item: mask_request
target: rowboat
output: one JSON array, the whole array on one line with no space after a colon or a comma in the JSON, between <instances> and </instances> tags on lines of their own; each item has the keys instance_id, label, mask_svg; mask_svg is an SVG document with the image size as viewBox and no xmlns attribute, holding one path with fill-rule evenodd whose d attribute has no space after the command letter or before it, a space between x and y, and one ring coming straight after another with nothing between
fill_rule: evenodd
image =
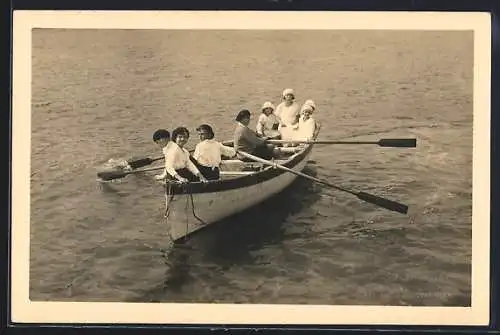
<instances>
[{"instance_id":1,"label":"rowboat","mask_svg":"<svg viewBox=\"0 0 500 335\"><path fill-rule=\"evenodd\" d=\"M336 190L350 194L365 202L396 212L404 214L408 214L408 206L402 203L369 193L350 189L308 175L301 172L304 168L312 151L314 145L321 144L358 145L377 145L381 147L406 148L416 148L416 139L412 138L402 139L381 139L377 141L339 141L333 140L317 141L318 130L312 140L283 140L267 139L268 143L281 144L299 144L296 146L279 148L280 153L270 161L238 150L238 154L249 160L227 159L223 160L220 166L221 178L217 181L182 183L171 180L166 181L164 189L166 210L165 215L169 235L174 242L178 241L206 227L258 204L284 190L299 176ZM165 168L162 166L145 169L136 169L163 158L161 156L156 158L144 157L130 160L124 163L125 168L114 167L97 173L99 180L104 182L125 177L130 174L146 172ZM222 142L226 145L233 146L233 142Z\"/></svg>"},{"instance_id":2,"label":"rowboat","mask_svg":"<svg viewBox=\"0 0 500 335\"><path fill-rule=\"evenodd\" d=\"M222 160L220 168L222 179L205 183L197 182L184 184L178 183L165 183L165 203L166 207L165 216L170 237L175 242L179 241L204 228L258 204L281 192L286 188L296 179L297 175L267 164L256 162L247 162L236 159ZM272 162L298 172L303 170L313 149L314 144L308 144L293 148L287 152L285 147L280 156L275 158ZM223 143L232 147L232 142Z\"/></svg>"}]
</instances>

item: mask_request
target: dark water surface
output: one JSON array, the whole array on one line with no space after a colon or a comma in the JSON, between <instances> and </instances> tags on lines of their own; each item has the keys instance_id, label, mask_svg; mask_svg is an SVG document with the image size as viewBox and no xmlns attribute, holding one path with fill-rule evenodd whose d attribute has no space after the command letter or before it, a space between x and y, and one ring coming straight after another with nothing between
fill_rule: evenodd
<instances>
[{"instance_id":1,"label":"dark water surface","mask_svg":"<svg viewBox=\"0 0 500 335\"><path fill-rule=\"evenodd\" d=\"M33 30L33 49L30 296L32 300L97 301L146 301L264 303L435 305L470 305L471 275L472 147L472 87L473 33L455 32L350 32L170 31L43 30ZM157 127L173 128L183 124L193 131L202 122L212 123L219 139L231 138L235 113L243 108L251 109L256 120L258 107L267 99L277 104L284 87L295 88L299 102L314 98L319 109L315 116L323 123L321 139L377 140L386 137L418 137L417 149L395 149L372 146L316 145L305 172L337 184L402 201L411 207L408 217L361 202L353 196L300 179L280 195L258 207L195 236L185 245L171 247L165 229L162 187L149 176L129 176L121 181L103 185L96 182L96 169L108 160L159 153L150 138ZM193 148L197 139L191 138L189 146Z\"/></svg>"}]
</instances>

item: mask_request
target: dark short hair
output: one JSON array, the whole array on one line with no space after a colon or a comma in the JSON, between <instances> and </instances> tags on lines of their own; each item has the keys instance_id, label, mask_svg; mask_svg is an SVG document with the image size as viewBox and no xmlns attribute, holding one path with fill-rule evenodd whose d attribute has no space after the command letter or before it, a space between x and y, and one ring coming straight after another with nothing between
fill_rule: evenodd
<instances>
[{"instance_id":1,"label":"dark short hair","mask_svg":"<svg viewBox=\"0 0 500 335\"><path fill-rule=\"evenodd\" d=\"M209 139L213 139L215 135L214 136L214 132L211 126L207 124L203 124L196 128L197 131L202 131L206 133L207 133Z\"/></svg>"},{"instance_id":2,"label":"dark short hair","mask_svg":"<svg viewBox=\"0 0 500 335\"><path fill-rule=\"evenodd\" d=\"M178 135L182 134L186 136L187 137L189 137L189 131L187 128L183 127L178 127L172 131L172 141L175 142L176 142Z\"/></svg>"},{"instance_id":3,"label":"dark short hair","mask_svg":"<svg viewBox=\"0 0 500 335\"><path fill-rule=\"evenodd\" d=\"M153 138L154 143L155 142L161 139L170 139L170 134L167 130L163 129L159 129L155 131L152 138Z\"/></svg>"},{"instance_id":4,"label":"dark short hair","mask_svg":"<svg viewBox=\"0 0 500 335\"><path fill-rule=\"evenodd\" d=\"M250 118L250 113L247 109L243 109L238 113L236 117L236 121L240 121L246 118Z\"/></svg>"}]
</instances>

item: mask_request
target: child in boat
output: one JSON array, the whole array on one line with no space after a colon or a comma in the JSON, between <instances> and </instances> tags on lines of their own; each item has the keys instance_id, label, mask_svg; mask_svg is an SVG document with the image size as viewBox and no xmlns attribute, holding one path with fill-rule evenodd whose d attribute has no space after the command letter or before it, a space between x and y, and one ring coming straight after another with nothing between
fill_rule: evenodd
<instances>
[{"instance_id":1,"label":"child in boat","mask_svg":"<svg viewBox=\"0 0 500 335\"><path fill-rule=\"evenodd\" d=\"M276 115L279 119L279 131L283 140L287 140L292 139L294 132L298 126L298 121L300 114L300 107L295 100L294 90L290 88L286 88L283 92L282 96L283 100L276 108Z\"/></svg>"},{"instance_id":2,"label":"child in boat","mask_svg":"<svg viewBox=\"0 0 500 335\"><path fill-rule=\"evenodd\" d=\"M261 138L254 132L248 128L250 121L251 113L245 109L240 111L236 117L236 121L237 123L234 134L234 149L242 151L257 156L264 159L272 159L274 156L274 146L265 142L265 140ZM246 161L247 159L243 157L238 157L242 160Z\"/></svg>"},{"instance_id":3,"label":"child in boat","mask_svg":"<svg viewBox=\"0 0 500 335\"><path fill-rule=\"evenodd\" d=\"M231 158L236 157L236 151L232 148L224 145L214 139L214 132L211 126L207 124L202 124L197 129L201 141L196 146L192 159L193 163L197 166L203 176L208 180L218 180L220 177L220 172L219 168L222 156L226 156Z\"/></svg>"},{"instance_id":4,"label":"child in boat","mask_svg":"<svg viewBox=\"0 0 500 335\"><path fill-rule=\"evenodd\" d=\"M207 180L200 172L191 160L189 152L184 147L189 138L189 131L184 127L179 127L172 131L172 143L167 152L165 159L165 168L168 175L183 183L188 182L195 182L199 180L205 183Z\"/></svg>"},{"instance_id":5,"label":"child in boat","mask_svg":"<svg viewBox=\"0 0 500 335\"><path fill-rule=\"evenodd\" d=\"M321 123L318 120L314 119L314 129L312 138L316 138L319 132L321 127ZM317 109L316 105L314 101L309 99L310 100L306 100L303 107L306 106L306 105L311 107L312 109L312 110L309 116L312 120L312 117L310 117L311 114L317 111Z\"/></svg>"},{"instance_id":6,"label":"child in boat","mask_svg":"<svg viewBox=\"0 0 500 335\"><path fill-rule=\"evenodd\" d=\"M170 134L167 130L163 129L157 129L153 134L153 142L160 146L161 149L166 161L167 153L172 143L170 140ZM166 169L164 169L162 174L158 175L155 176L155 179L160 180L164 179L167 175L167 173Z\"/></svg>"},{"instance_id":7,"label":"child in boat","mask_svg":"<svg viewBox=\"0 0 500 335\"><path fill-rule=\"evenodd\" d=\"M301 115L298 123L299 125L297 130L294 134L293 140L300 141L310 141L314 139L319 132L321 126L320 123L313 118L312 115L316 109L316 106L313 100L307 100L304 104L301 109ZM302 150L307 144L290 143L288 146L282 149L283 152L293 153Z\"/></svg>"},{"instance_id":8,"label":"child in boat","mask_svg":"<svg viewBox=\"0 0 500 335\"><path fill-rule=\"evenodd\" d=\"M257 122L256 128L256 132L260 137L269 138L277 138L280 134L278 130L279 122L278 117L274 114L275 106L271 102L267 101L262 105L261 110L262 112Z\"/></svg>"},{"instance_id":9,"label":"child in boat","mask_svg":"<svg viewBox=\"0 0 500 335\"><path fill-rule=\"evenodd\" d=\"M301 115L298 122L299 126L297 131L294 137L294 140L309 141L313 139L316 133L316 122L311 116L315 109L314 101L312 104L306 102L301 109Z\"/></svg>"}]
</instances>

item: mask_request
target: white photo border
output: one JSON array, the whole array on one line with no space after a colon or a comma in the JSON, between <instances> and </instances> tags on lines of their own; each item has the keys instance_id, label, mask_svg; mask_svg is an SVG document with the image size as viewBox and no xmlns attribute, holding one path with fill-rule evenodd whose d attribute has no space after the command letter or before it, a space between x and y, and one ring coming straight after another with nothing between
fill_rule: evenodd
<instances>
[{"instance_id":1,"label":"white photo border","mask_svg":"<svg viewBox=\"0 0 500 335\"><path fill-rule=\"evenodd\" d=\"M11 321L15 323L169 324L306 325L488 325L490 302L490 87L491 61L491 21L489 13L417 12L282 12L248 11L53 11L14 11L13 16L12 187L11 270ZM33 28L100 29L299 29L386 30L468 30L474 32L474 61L473 182L472 286L471 307L414 307L239 304L135 303L31 302L29 298L30 209L31 65L31 32Z\"/></svg>"}]
</instances>

